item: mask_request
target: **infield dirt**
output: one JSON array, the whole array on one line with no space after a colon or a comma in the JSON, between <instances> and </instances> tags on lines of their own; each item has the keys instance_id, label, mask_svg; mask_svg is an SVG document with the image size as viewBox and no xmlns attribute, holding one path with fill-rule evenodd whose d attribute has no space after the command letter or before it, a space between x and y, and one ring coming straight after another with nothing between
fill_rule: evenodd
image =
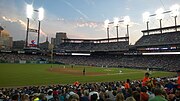
<instances>
[{"instance_id":1,"label":"infield dirt","mask_svg":"<svg viewBox=\"0 0 180 101\"><path fill-rule=\"evenodd\" d=\"M65 74L69 74L79 76L83 75L83 70L79 70L72 68L49 68L48 71L51 72L60 73ZM86 71L85 74L87 76L99 76L106 75L106 73L92 72L90 72Z\"/></svg>"}]
</instances>

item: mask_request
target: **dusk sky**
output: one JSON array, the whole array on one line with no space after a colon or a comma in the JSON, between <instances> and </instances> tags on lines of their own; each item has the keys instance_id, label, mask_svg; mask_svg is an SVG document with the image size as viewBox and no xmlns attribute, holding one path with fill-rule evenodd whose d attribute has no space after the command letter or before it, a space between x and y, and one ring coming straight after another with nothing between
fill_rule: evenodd
<instances>
[{"instance_id":1,"label":"dusk sky","mask_svg":"<svg viewBox=\"0 0 180 101\"><path fill-rule=\"evenodd\" d=\"M154 14L157 9L162 7L165 11L169 9L173 4L180 4L180 0L0 0L0 25L4 27L4 29L8 31L13 38L13 40L25 40L27 18L26 17L26 4L33 4L34 9L39 9L37 8L43 7L45 11L44 19L41 24L41 28L42 32L40 38L40 42L45 41L46 36L49 36L49 42L51 37L55 37L55 32L66 32L69 38L74 38L83 39L81 38L90 39L99 39L106 38L106 30L104 27L104 22L107 18L112 22L114 17L119 17L121 20L125 16L129 16L131 20L130 27L129 26L130 34L130 43L133 43L142 36L141 30L146 29L146 27L143 21L142 14L146 11L150 12L150 14ZM169 15L171 14L166 14L163 20L163 26L174 25L174 19ZM33 19L30 20L30 28L37 28L38 20L36 11L34 12ZM150 17L150 28L155 28L159 27L159 22L154 17ZM125 36L126 32L126 27L123 23L119 23L120 28L119 29L119 36ZM116 31L114 26L110 24L110 37L116 37ZM32 33L31 31L30 35L29 40L37 40L37 33ZM180 17L178 17L177 23L180 24Z\"/></svg>"}]
</instances>

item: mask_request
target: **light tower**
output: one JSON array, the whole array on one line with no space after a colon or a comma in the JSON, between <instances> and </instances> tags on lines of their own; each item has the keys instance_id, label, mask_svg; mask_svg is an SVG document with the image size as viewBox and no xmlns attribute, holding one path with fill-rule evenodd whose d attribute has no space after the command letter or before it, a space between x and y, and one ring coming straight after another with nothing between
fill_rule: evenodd
<instances>
[{"instance_id":1,"label":"light tower","mask_svg":"<svg viewBox=\"0 0 180 101\"><path fill-rule=\"evenodd\" d=\"M38 30L38 36L37 43L37 47L39 47L39 43L40 31L40 24L44 17L44 9L42 7L38 9L38 23L39 21Z\"/></svg>"},{"instance_id":2,"label":"light tower","mask_svg":"<svg viewBox=\"0 0 180 101\"><path fill-rule=\"evenodd\" d=\"M157 9L155 13L156 13L156 19L160 21L160 31L162 35L162 19L164 18L164 14L162 13L164 13L164 9L160 8L158 9Z\"/></svg>"},{"instance_id":3,"label":"light tower","mask_svg":"<svg viewBox=\"0 0 180 101\"><path fill-rule=\"evenodd\" d=\"M179 14L179 12L180 6L177 4L174 5L170 7L171 12L171 16L174 17L175 21L175 31L177 31L177 26L176 28L177 24L177 17Z\"/></svg>"},{"instance_id":4,"label":"light tower","mask_svg":"<svg viewBox=\"0 0 180 101\"><path fill-rule=\"evenodd\" d=\"M145 12L142 14L143 18L143 22L145 22L147 26L147 32L149 36L149 23L150 13L149 12Z\"/></svg>"},{"instance_id":5,"label":"light tower","mask_svg":"<svg viewBox=\"0 0 180 101\"><path fill-rule=\"evenodd\" d=\"M129 30L130 18L129 16L125 16L124 19L124 23L127 27L127 35L125 36L129 37Z\"/></svg>"},{"instance_id":6,"label":"light tower","mask_svg":"<svg viewBox=\"0 0 180 101\"><path fill-rule=\"evenodd\" d=\"M104 26L107 30L107 35L108 41L109 43L109 23L110 21L108 19L104 21Z\"/></svg>"},{"instance_id":7,"label":"light tower","mask_svg":"<svg viewBox=\"0 0 180 101\"><path fill-rule=\"evenodd\" d=\"M32 30L34 30L32 32L37 32L38 31L37 45L37 47L39 47L39 43L40 29L40 24L44 17L44 9L42 7L37 10L34 10L32 5L27 5L26 10L27 20L27 24L26 37L26 45L24 46L28 47L28 39L29 31ZM38 30L36 31L36 29L30 29L29 26L29 21L32 17L34 11L38 12L38 24L39 22L38 26Z\"/></svg>"},{"instance_id":8,"label":"light tower","mask_svg":"<svg viewBox=\"0 0 180 101\"><path fill-rule=\"evenodd\" d=\"M117 37L117 43L118 41L118 26L119 18L118 17L114 17L114 26L116 27Z\"/></svg>"},{"instance_id":9,"label":"light tower","mask_svg":"<svg viewBox=\"0 0 180 101\"><path fill-rule=\"evenodd\" d=\"M26 9L27 21L27 25L26 34L26 38L25 47L29 46L28 45L28 39L29 25L29 19L32 18L33 12L33 6L31 5L27 5Z\"/></svg>"}]
</instances>

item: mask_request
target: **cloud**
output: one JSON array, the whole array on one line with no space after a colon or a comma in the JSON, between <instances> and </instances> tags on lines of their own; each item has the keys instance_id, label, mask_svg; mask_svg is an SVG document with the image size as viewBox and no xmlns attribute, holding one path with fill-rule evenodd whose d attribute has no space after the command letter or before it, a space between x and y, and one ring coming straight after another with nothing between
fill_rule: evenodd
<instances>
[{"instance_id":1,"label":"cloud","mask_svg":"<svg viewBox=\"0 0 180 101\"><path fill-rule=\"evenodd\" d=\"M97 23L93 22L77 22L76 26L77 24L77 27L84 27L95 28L99 25Z\"/></svg>"},{"instance_id":2,"label":"cloud","mask_svg":"<svg viewBox=\"0 0 180 101\"><path fill-rule=\"evenodd\" d=\"M3 17L0 17L1 21L1 25L5 26L5 30L8 30L13 38L13 40L24 40L26 30L26 26L27 26L26 22L20 19L14 18L9 18L5 16L1 16ZM47 35L42 29L41 27L40 31L41 37L46 37ZM33 38L36 38L37 34L31 34L31 32L29 32L30 40ZM35 26L30 26L33 28L36 26L34 25Z\"/></svg>"},{"instance_id":3,"label":"cloud","mask_svg":"<svg viewBox=\"0 0 180 101\"><path fill-rule=\"evenodd\" d=\"M10 18L3 16L2 15L2 19L5 21L12 22L10 23L15 22L19 24L24 28L26 28L26 23L23 21L19 19L15 18Z\"/></svg>"}]
</instances>

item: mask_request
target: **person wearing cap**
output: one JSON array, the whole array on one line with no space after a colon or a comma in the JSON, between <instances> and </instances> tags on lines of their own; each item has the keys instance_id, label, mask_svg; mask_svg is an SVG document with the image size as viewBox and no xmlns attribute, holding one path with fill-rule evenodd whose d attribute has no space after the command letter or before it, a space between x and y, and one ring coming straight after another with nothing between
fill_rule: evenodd
<instances>
[{"instance_id":1,"label":"person wearing cap","mask_svg":"<svg viewBox=\"0 0 180 101\"><path fill-rule=\"evenodd\" d=\"M89 94L89 100L91 100L91 98L95 98L96 94L97 96L97 100L99 100L99 94L95 89L93 86L91 89L91 92Z\"/></svg>"},{"instance_id":2,"label":"person wearing cap","mask_svg":"<svg viewBox=\"0 0 180 101\"><path fill-rule=\"evenodd\" d=\"M54 98L53 97L53 90L51 89L50 88L47 92L47 97L46 95L47 100Z\"/></svg>"},{"instance_id":3,"label":"person wearing cap","mask_svg":"<svg viewBox=\"0 0 180 101\"><path fill-rule=\"evenodd\" d=\"M150 80L149 75L151 75L147 72L146 71L145 76L142 81L142 86L147 86L147 84Z\"/></svg>"}]
</instances>

